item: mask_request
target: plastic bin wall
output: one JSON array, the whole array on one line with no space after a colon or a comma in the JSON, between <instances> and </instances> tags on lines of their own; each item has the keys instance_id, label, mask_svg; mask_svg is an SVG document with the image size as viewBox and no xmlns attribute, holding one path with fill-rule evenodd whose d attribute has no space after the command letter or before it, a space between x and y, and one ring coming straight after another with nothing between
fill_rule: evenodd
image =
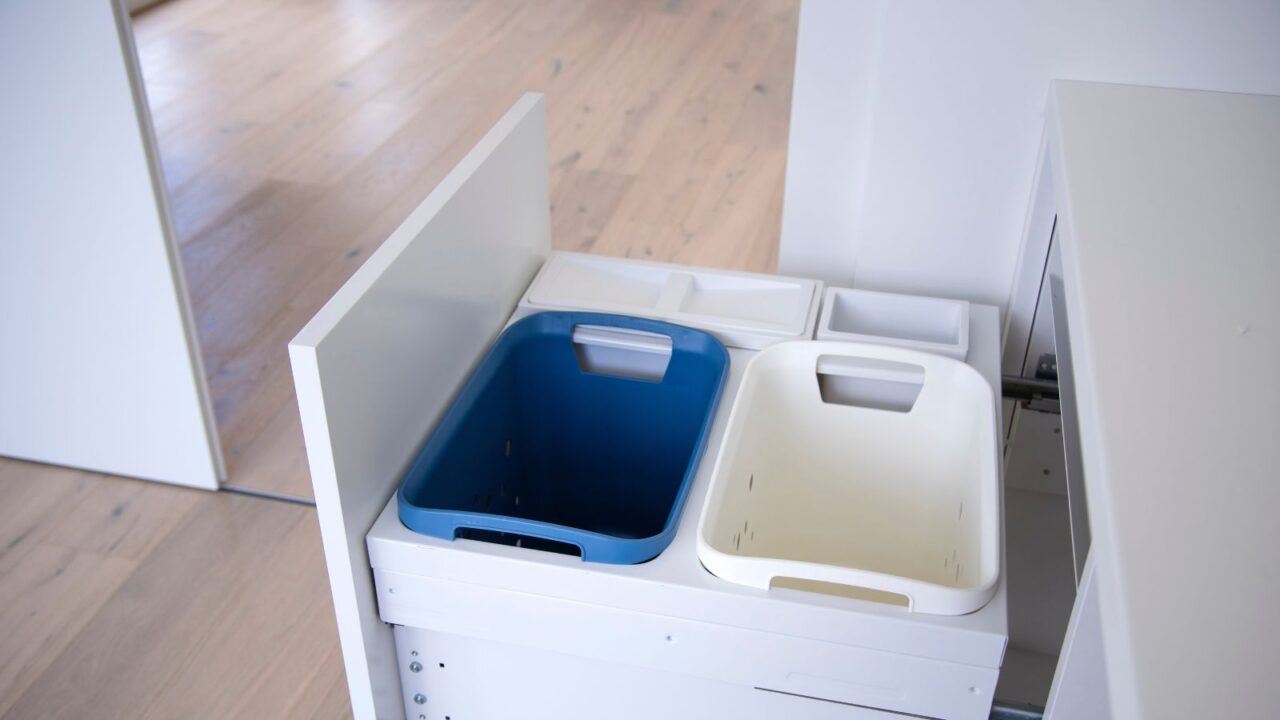
<instances>
[{"instance_id":1,"label":"plastic bin wall","mask_svg":"<svg viewBox=\"0 0 1280 720\"><path fill-rule=\"evenodd\" d=\"M401 521L414 531L443 538L467 537L543 549L577 549L585 560L622 564L642 562L658 555L671 540L716 407L728 365L728 351L708 333L659 321L605 314L550 312L532 315L513 324L501 336L464 387L404 479L398 497ZM574 330L582 326L669 337L670 359L660 380L626 377L583 370L575 347Z\"/></svg>"}]
</instances>

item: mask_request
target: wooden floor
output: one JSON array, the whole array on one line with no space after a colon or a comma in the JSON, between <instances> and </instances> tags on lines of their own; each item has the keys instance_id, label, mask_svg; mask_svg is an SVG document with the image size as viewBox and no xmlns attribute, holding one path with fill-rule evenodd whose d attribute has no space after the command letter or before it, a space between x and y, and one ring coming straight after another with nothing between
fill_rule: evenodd
<instances>
[{"instance_id":1,"label":"wooden floor","mask_svg":"<svg viewBox=\"0 0 1280 720\"><path fill-rule=\"evenodd\" d=\"M525 90L542 90L548 101L555 245L562 248L763 270L773 266L779 229L795 28L795 2L580 0L420 0L344 3L177 0L139 17L136 32L231 484L310 497L286 343Z\"/></svg>"},{"instance_id":2,"label":"wooden floor","mask_svg":"<svg viewBox=\"0 0 1280 720\"><path fill-rule=\"evenodd\" d=\"M542 90L548 98L554 239L558 248L759 270L775 266L798 0L274 0L172 0L135 17L135 32L232 485L307 498L311 494L285 344L523 91ZM341 717L349 712L314 510L301 505L172 487L0 459L0 715L6 717Z\"/></svg>"}]
</instances>

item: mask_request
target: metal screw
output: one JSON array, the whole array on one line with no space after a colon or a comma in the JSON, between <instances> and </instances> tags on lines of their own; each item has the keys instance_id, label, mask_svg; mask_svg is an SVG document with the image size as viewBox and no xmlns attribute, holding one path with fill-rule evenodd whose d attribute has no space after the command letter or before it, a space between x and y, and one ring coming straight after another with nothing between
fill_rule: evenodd
<instances>
[{"instance_id":1,"label":"metal screw","mask_svg":"<svg viewBox=\"0 0 1280 720\"><path fill-rule=\"evenodd\" d=\"M426 696L420 693L413 695L413 700L415 704L421 705L425 704L427 700Z\"/></svg>"},{"instance_id":2,"label":"metal screw","mask_svg":"<svg viewBox=\"0 0 1280 720\"><path fill-rule=\"evenodd\" d=\"M417 673L421 671L423 667L421 663L417 661L410 662L409 668L412 672Z\"/></svg>"}]
</instances>

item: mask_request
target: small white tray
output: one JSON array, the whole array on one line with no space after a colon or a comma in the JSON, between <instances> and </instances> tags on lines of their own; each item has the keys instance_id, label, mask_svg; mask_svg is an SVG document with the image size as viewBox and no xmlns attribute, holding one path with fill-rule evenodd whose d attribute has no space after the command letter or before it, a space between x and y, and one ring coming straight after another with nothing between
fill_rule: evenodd
<instances>
[{"instance_id":1,"label":"small white tray","mask_svg":"<svg viewBox=\"0 0 1280 720\"><path fill-rule=\"evenodd\" d=\"M731 347L757 350L780 341L811 338L821 297L821 282L766 274L725 271L556 251L545 263L519 304L526 311L562 309L590 310L655 318L706 330Z\"/></svg>"},{"instance_id":2,"label":"small white tray","mask_svg":"<svg viewBox=\"0 0 1280 720\"><path fill-rule=\"evenodd\" d=\"M968 354L969 303L963 301L832 287L827 287L825 294L816 339L882 344L945 355L963 361Z\"/></svg>"}]
</instances>

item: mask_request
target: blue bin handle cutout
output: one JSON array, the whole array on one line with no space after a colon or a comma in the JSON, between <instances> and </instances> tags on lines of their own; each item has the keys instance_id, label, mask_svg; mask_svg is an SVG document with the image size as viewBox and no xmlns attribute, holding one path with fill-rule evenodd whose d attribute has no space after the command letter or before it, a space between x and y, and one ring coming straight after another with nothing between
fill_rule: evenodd
<instances>
[{"instance_id":1,"label":"blue bin handle cutout","mask_svg":"<svg viewBox=\"0 0 1280 720\"><path fill-rule=\"evenodd\" d=\"M546 327L553 328L571 343L574 329L581 326L590 327L613 328L643 332L666 337L671 339L673 361L677 352L682 353L697 352L702 350L711 336L703 331L662 321L630 316L593 313L577 313L558 312L533 315Z\"/></svg>"},{"instance_id":2,"label":"blue bin handle cutout","mask_svg":"<svg viewBox=\"0 0 1280 720\"><path fill-rule=\"evenodd\" d=\"M454 514L453 533L455 538L464 530L483 530L510 534L554 542L576 547L581 558L585 559L594 544L591 537L578 538L577 535L587 536L595 534L565 528L552 524L520 518L515 518L477 513L458 512Z\"/></svg>"}]
</instances>

